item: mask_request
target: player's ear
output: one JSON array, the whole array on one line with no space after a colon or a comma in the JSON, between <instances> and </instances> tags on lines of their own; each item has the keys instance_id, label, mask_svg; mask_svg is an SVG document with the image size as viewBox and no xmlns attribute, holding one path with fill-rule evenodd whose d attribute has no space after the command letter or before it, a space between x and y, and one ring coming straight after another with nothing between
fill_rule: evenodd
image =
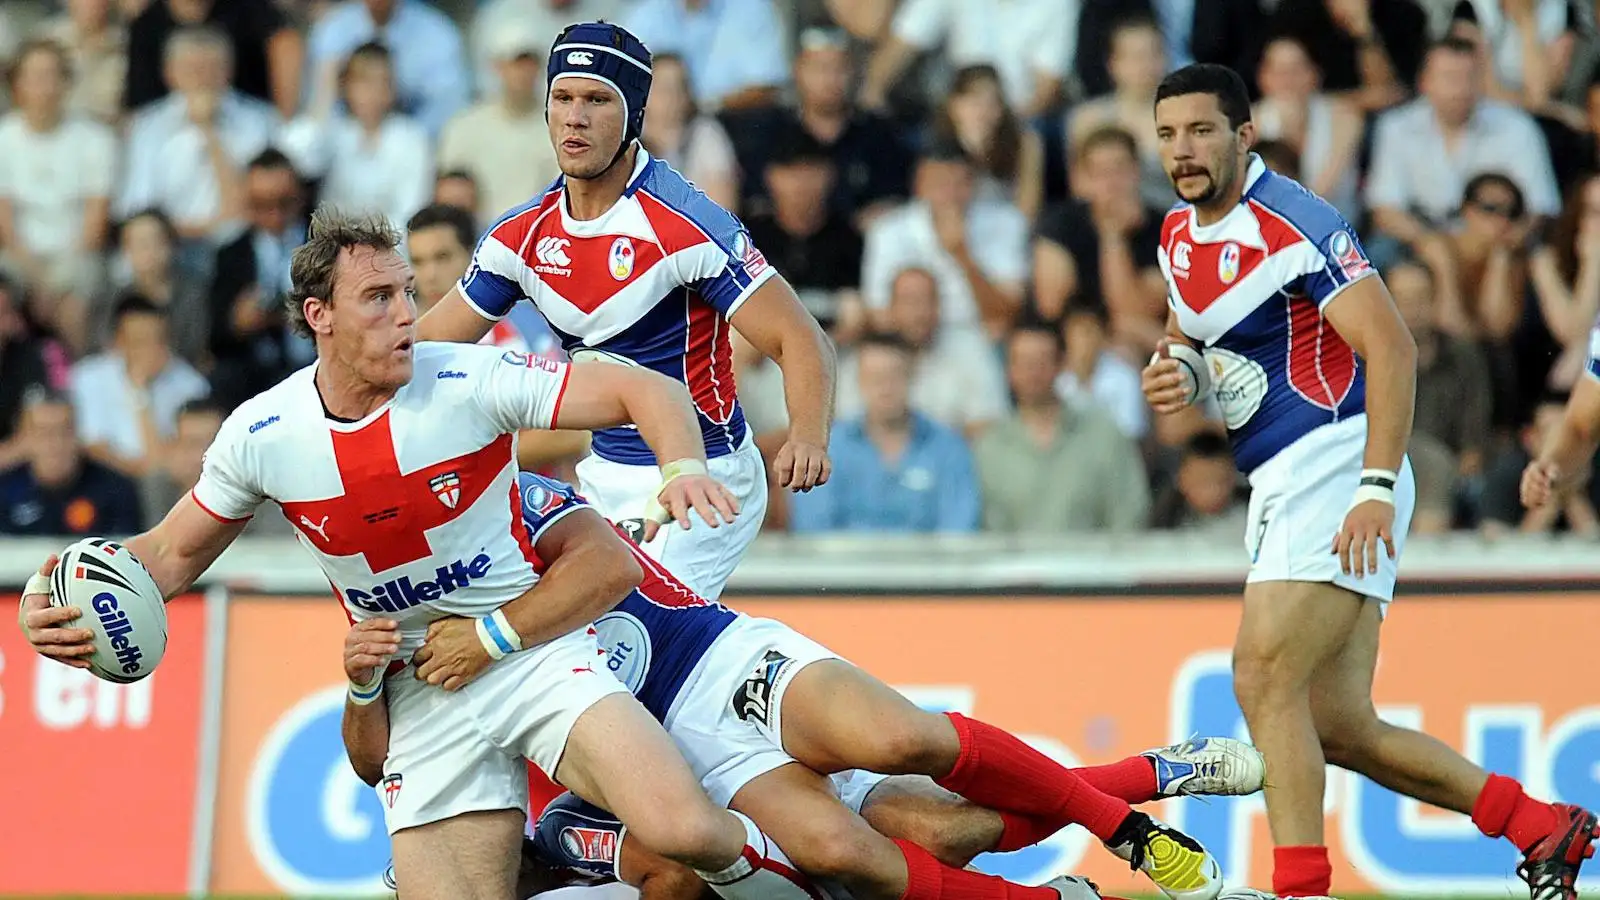
<instances>
[{"instance_id":1,"label":"player's ear","mask_svg":"<svg viewBox=\"0 0 1600 900\"><path fill-rule=\"evenodd\" d=\"M1247 120L1239 126L1237 133L1241 144L1245 151L1253 150L1257 142L1258 138L1256 127L1253 120Z\"/></svg>"},{"instance_id":2,"label":"player's ear","mask_svg":"<svg viewBox=\"0 0 1600 900\"><path fill-rule=\"evenodd\" d=\"M306 321L313 333L321 335L331 334L332 326L331 301L326 301L316 297L307 297L302 303L302 311Z\"/></svg>"}]
</instances>

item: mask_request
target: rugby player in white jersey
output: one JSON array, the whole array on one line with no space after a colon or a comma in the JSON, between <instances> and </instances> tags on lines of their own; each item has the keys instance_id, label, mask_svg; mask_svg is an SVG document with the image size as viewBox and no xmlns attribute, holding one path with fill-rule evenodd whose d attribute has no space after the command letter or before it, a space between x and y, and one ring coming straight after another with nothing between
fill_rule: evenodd
<instances>
[{"instance_id":1,"label":"rugby player in white jersey","mask_svg":"<svg viewBox=\"0 0 1600 900\"><path fill-rule=\"evenodd\" d=\"M1162 161L1181 200L1164 220L1158 259L1169 288L1168 336L1143 374L1144 394L1158 413L1175 414L1209 393L1222 411L1238 467L1252 483L1246 544L1252 558L1234 652L1235 694L1270 769L1264 796L1275 846L1274 891L1283 896L1322 896L1330 891L1331 869L1324 842L1324 766L1330 762L1425 803L1468 814L1485 835L1510 839L1525 856L1519 869L1535 900L1576 900L1576 875L1596 836L1596 816L1574 805L1535 802L1514 779L1488 773L1432 737L1379 720L1371 698L1381 622L1394 591L1398 559L1412 513L1415 487L1405 453L1412 426L1416 345L1354 233L1333 208L1298 184L1269 171L1251 149L1256 136L1244 83L1230 68L1194 64L1168 75L1157 91L1154 113Z\"/></svg>"},{"instance_id":2,"label":"rugby player in white jersey","mask_svg":"<svg viewBox=\"0 0 1600 900\"><path fill-rule=\"evenodd\" d=\"M703 597L715 599L761 527L768 499L765 469L740 406L732 366L730 326L781 368L788 410L789 436L772 464L781 486L803 492L828 480L827 446L834 398L834 359L831 344L784 279L764 259L741 222L639 144L652 75L650 52L636 37L613 23L574 24L555 39L547 65L547 120L562 175L543 194L508 212L479 240L468 275L419 322L423 340L475 341L526 298L545 317L573 359L598 359L654 370L687 384L697 407L712 474L735 494L744 513L734 524L713 531L702 525L646 533L645 549ZM589 456L576 466L582 492L609 520L627 522L649 517L651 496L661 477L660 462L629 428L598 430Z\"/></svg>"},{"instance_id":3,"label":"rugby player in white jersey","mask_svg":"<svg viewBox=\"0 0 1600 900\"><path fill-rule=\"evenodd\" d=\"M629 551L576 553L541 573L521 515L514 462L516 431L531 428L597 428L633 421L662 459L702 462L705 452L690 399L681 384L644 370L594 364L568 366L482 345L414 343L413 273L396 249L400 237L381 217L349 218L320 210L293 261L289 316L316 344L318 361L249 401L229 417L207 455L200 481L156 527L126 542L167 598L187 588L239 534L262 501L276 501L335 589L352 622L381 616L399 623L399 659L349 691L356 703L386 697L394 732L382 793L400 883L409 900L510 899L527 803L526 758L577 794L613 809L635 831L700 873L721 896L751 900L806 895L783 857L747 818L712 805L661 726L615 678L593 664L603 654L587 626L643 575ZM19 617L28 640L41 653L81 667L92 648L92 631L74 626L77 608L51 608L46 593L29 593ZM678 519L692 507L706 524L732 521L737 506L718 483L690 472L663 483L659 501ZM420 678L421 666L447 672L457 657L491 660L466 687Z\"/></svg>"}]
</instances>

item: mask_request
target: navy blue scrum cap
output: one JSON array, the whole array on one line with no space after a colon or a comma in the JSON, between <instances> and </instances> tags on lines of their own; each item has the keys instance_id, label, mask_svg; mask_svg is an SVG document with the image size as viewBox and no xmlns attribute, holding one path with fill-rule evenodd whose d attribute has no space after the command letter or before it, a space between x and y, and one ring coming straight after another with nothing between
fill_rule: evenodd
<instances>
[{"instance_id":1,"label":"navy blue scrum cap","mask_svg":"<svg viewBox=\"0 0 1600 900\"><path fill-rule=\"evenodd\" d=\"M642 133L645 108L652 82L652 59L650 51L638 38L620 26L602 21L570 25L556 39L549 54L547 66L547 91L558 79L570 77L589 78L610 86L622 99L626 124L622 146L626 147Z\"/></svg>"}]
</instances>

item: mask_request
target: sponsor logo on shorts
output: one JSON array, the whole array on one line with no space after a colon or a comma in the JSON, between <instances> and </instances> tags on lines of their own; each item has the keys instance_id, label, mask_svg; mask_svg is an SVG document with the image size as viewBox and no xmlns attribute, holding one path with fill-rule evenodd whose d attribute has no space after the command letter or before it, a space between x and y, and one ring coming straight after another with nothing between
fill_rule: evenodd
<instances>
[{"instance_id":1,"label":"sponsor logo on shorts","mask_svg":"<svg viewBox=\"0 0 1600 900\"><path fill-rule=\"evenodd\" d=\"M402 788L403 776L399 773L385 776L379 783L379 787L386 806L391 809L394 807Z\"/></svg>"},{"instance_id":2,"label":"sponsor logo on shorts","mask_svg":"<svg viewBox=\"0 0 1600 900\"><path fill-rule=\"evenodd\" d=\"M777 705L774 701L774 692L786 669L793 665L794 660L775 650L769 650L753 674L736 693L732 701L733 712L741 720L761 725L770 730L776 730Z\"/></svg>"},{"instance_id":3,"label":"sponsor logo on shorts","mask_svg":"<svg viewBox=\"0 0 1600 900\"><path fill-rule=\"evenodd\" d=\"M576 862L610 864L615 861L618 835L615 831L574 826L566 826L560 831L559 838L563 853Z\"/></svg>"}]
</instances>

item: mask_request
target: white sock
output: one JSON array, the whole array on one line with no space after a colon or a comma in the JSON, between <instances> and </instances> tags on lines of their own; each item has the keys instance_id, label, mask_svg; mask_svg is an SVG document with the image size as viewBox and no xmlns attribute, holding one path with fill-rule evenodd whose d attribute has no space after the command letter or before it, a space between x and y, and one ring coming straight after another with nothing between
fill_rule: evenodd
<instances>
[{"instance_id":1,"label":"white sock","mask_svg":"<svg viewBox=\"0 0 1600 900\"><path fill-rule=\"evenodd\" d=\"M745 815L729 810L742 823L746 832L746 847L741 857L725 869L716 872L696 871L719 897L732 900L819 900L822 896L798 870L777 845L773 842Z\"/></svg>"}]
</instances>

